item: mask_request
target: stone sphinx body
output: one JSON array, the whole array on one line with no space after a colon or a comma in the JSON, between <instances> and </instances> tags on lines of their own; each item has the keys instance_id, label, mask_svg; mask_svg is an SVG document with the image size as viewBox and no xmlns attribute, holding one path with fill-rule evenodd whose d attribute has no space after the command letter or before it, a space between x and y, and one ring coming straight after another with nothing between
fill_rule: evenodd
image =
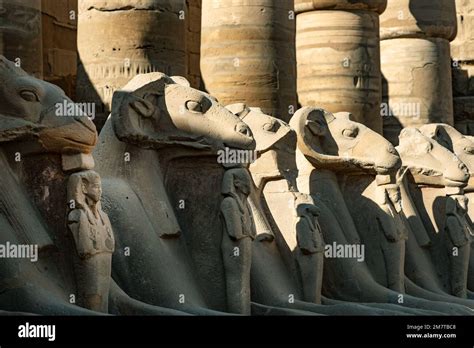
<instances>
[{"instance_id":1,"label":"stone sphinx body","mask_svg":"<svg viewBox=\"0 0 474 348\"><path fill-rule=\"evenodd\" d=\"M287 124L273 117L264 114L257 108L249 108L242 104L234 104L227 107L239 116L249 125L256 140L256 161L249 166L254 184L249 199L252 209L256 226L257 236L253 244L252 269L252 280L251 285L253 301L270 307L274 310L280 308L279 313L290 313L288 309L324 314L349 315L369 314L374 315L382 314L389 315L404 313L416 313L416 311L394 305L381 306L329 301L321 297L321 288L324 280L323 265L324 267L323 252L324 242L321 232L326 226L317 222L321 203L315 201L310 195L299 192L296 184L297 170L295 158L296 134ZM317 305L322 302L329 305Z\"/></svg>"},{"instance_id":2,"label":"stone sphinx body","mask_svg":"<svg viewBox=\"0 0 474 348\"><path fill-rule=\"evenodd\" d=\"M60 237L63 232L52 227L59 217L50 211L51 206L65 206L65 175L61 169L61 153L90 153L96 142L97 136L93 123L86 117L63 118L55 116L55 104L66 100L70 102L61 90L55 86L31 77L0 55L0 140L1 144L0 157L2 172L0 179L0 233L1 243L30 244L38 245L39 255L38 262L33 263L25 259L3 259L0 264L1 284L0 308L13 311L21 311L44 314L85 314L87 311L69 303L69 295L75 293L74 279L67 275L72 274L65 246L68 242Z\"/></svg>"},{"instance_id":3,"label":"stone sphinx body","mask_svg":"<svg viewBox=\"0 0 474 348\"><path fill-rule=\"evenodd\" d=\"M472 176L474 172L474 143L471 137L464 136L453 127L445 124L431 124L420 127L420 132L437 142L456 156L466 166L469 173L469 179L466 186L463 188L464 194L464 198L458 198L467 202L467 216L460 216L457 220L468 220L463 223L469 225L460 236L461 244L466 244L466 239L471 239L470 243L471 247L469 258L469 263L467 279L467 297L474 298L473 294L474 286L474 256L472 239L473 235L468 229L472 229L472 223L474 216L474 195L471 193L474 192L474 188ZM464 210L457 204L456 210ZM465 211L460 214L465 215ZM468 234L472 235L469 238Z\"/></svg>"},{"instance_id":4,"label":"stone sphinx body","mask_svg":"<svg viewBox=\"0 0 474 348\"><path fill-rule=\"evenodd\" d=\"M394 184L395 174L400 165L400 160L396 151L387 141L364 126L350 121L346 115L332 115L316 108L303 108L296 113L290 123L298 135L298 148L296 157L299 171L298 186L303 192L311 194L321 210L320 223L323 228L324 239L327 244L357 245L368 238L367 231L355 222L355 214L347 208L346 201L351 196L347 194L348 189L339 185L350 182L344 176L364 171L373 177L375 183L362 183L367 187L377 184L381 185ZM329 297L346 301L365 302L400 303L395 298L402 294L404 299L403 306L422 308L444 312L470 313L465 307L428 301L398 292L401 282L407 281L404 275L404 240L407 235L406 231L376 229L380 243L392 243L391 250L382 244L378 249L373 246L365 251L366 262L359 262L353 258L336 259L325 259L325 278L323 282L323 294ZM396 217L399 192L386 185L383 200L378 203L375 195L365 193L359 201L372 200L375 204L371 203L372 213L376 212L387 221L392 214L392 219ZM374 269L370 264L371 259L373 264L391 262L385 269ZM383 228L405 228L394 221L394 224L384 224ZM390 276L397 275L393 290L387 288L390 284ZM372 216L367 223L377 226L377 217ZM382 206L390 201L390 211ZM438 301L446 301L433 295L432 299ZM356 200L349 200L350 204L357 204ZM403 220L403 216L399 216L395 220Z\"/></svg>"},{"instance_id":5,"label":"stone sphinx body","mask_svg":"<svg viewBox=\"0 0 474 348\"><path fill-rule=\"evenodd\" d=\"M415 294L421 291L413 286L415 284L430 292L419 295L436 299L463 304L472 308L472 301L461 299L466 296L459 291L466 291L466 280L461 280L455 275L467 271L467 266L461 262L455 267L450 256L453 245L452 236L458 234L462 228L458 221L454 224L451 205L456 206L457 196L462 194L468 179L466 166L451 152L437 142L416 129L406 128L400 134L400 144L397 148L401 156L403 164L408 170L402 186L402 198L403 208L407 215L412 237L407 240L407 249L406 272L410 281L408 285ZM459 261L463 256L453 259ZM460 287L460 282L464 284Z\"/></svg>"},{"instance_id":6,"label":"stone sphinx body","mask_svg":"<svg viewBox=\"0 0 474 348\"><path fill-rule=\"evenodd\" d=\"M301 302L306 298L308 302L320 303L320 291L318 283L322 275L316 261L308 270L307 276L314 272L316 276L303 279L307 282L307 294L303 294L299 285L301 278L299 274L291 272L295 269L295 264L291 257L285 260L280 251L277 238L286 245L281 233L276 229L270 208L263 197L263 190L268 181L283 181L285 197L280 202L286 208L282 217L286 218L292 224L293 217L290 211L296 211L293 206L289 206L287 198L293 201L298 193L285 178L284 174L295 175L296 171L291 172L291 162L294 162L294 148L296 139L294 133L286 123L263 113L257 108L249 108L241 103L227 106L227 108L237 115L250 126L257 143L256 154L256 162L249 164L253 180L249 200L256 228L256 237L252 246L252 265L251 280L252 302L264 305L263 310L289 314L296 313L287 308L317 312L317 306ZM294 232L295 228L289 228Z\"/></svg>"},{"instance_id":7,"label":"stone sphinx body","mask_svg":"<svg viewBox=\"0 0 474 348\"><path fill-rule=\"evenodd\" d=\"M99 187L99 176L83 170L75 173L65 169L64 157L90 155L97 141L97 134L91 121L82 114L75 117L57 117L54 105L70 101L58 88L30 77L2 57L0 61L0 78L5 82L0 87L0 160L4 169L0 178L0 243L35 244L39 246L39 259L36 264L27 259L2 260L0 267L0 310L46 314L164 314L168 315L237 313L242 314L429 314L438 313L469 314L465 307L423 300L405 294L403 306L397 301L404 287L420 298L470 305L468 300L449 297L438 279L429 252L418 258L419 244L412 250L409 246L415 234L413 228L402 229L397 175L400 159L387 144L378 138L365 150L376 154L373 162L361 160L356 140L371 132L342 116L328 123L324 112L317 111L316 118L298 122L308 114L306 107L297 113L293 122L296 133L286 124L255 109L226 110L207 94L190 88L184 79L157 73L138 76L114 96L112 115L107 122L94 153L104 192L100 208L99 195L86 186L92 182ZM372 221L380 220L376 243L366 252L367 262L322 258L323 244L357 244L369 238L347 205L362 186L366 201L379 207ZM255 143L251 130L256 133L258 158L250 167L252 184L245 168L230 168L217 163L216 152L226 148L253 150ZM77 284L74 252L80 259L100 255L81 265L86 278ZM370 172L371 180L359 179L353 188L347 185L362 170ZM310 147L333 141L347 153L331 153L331 147ZM428 281L416 279L417 272L424 270L423 261L430 265ZM100 235L91 241L100 244L93 247L80 231ZM239 248L240 260L225 253ZM418 282L406 280L407 266ZM309 149L329 156L323 162ZM71 294L79 296L79 306L70 302ZM333 126L342 127L343 141ZM376 269L377 262L388 264L386 268ZM80 204L68 208L70 198ZM253 231L249 210L256 225ZM67 181L73 195L68 197ZM242 221L241 230L233 220ZM414 204L407 208L418 209Z\"/></svg>"},{"instance_id":8,"label":"stone sphinx body","mask_svg":"<svg viewBox=\"0 0 474 348\"><path fill-rule=\"evenodd\" d=\"M103 206L110 218L116 236L116 249L113 261L113 275L118 284L131 296L147 303L178 309L191 313L212 314L213 310L228 311L231 300L227 298L225 285L228 280L223 263L221 244L223 233L220 215L221 190L215 188L221 187L226 168L217 163L217 150L228 148L252 150L255 144L248 127L209 95L191 88L183 78L171 78L159 72L138 76L114 96L111 116L103 128L94 156L99 164L97 169L103 180ZM244 314L250 312L248 306L240 311Z\"/></svg>"},{"instance_id":9,"label":"stone sphinx body","mask_svg":"<svg viewBox=\"0 0 474 348\"><path fill-rule=\"evenodd\" d=\"M66 158L89 156L97 142L96 128L85 114L68 117L58 115L56 105L71 102L58 87L31 77L0 55L0 132L2 172L0 179L0 233L1 243L38 245L38 261L33 263L28 259L3 259L0 264L1 284L0 308L10 311L19 311L51 315L92 315L98 313L78 306L70 299L78 297L78 285L74 275L74 254L78 251L66 226L67 202L67 183L71 173L64 169ZM127 296L112 280L109 293L108 312L118 314L186 314L178 311L165 310L142 303Z\"/></svg>"}]
</instances>

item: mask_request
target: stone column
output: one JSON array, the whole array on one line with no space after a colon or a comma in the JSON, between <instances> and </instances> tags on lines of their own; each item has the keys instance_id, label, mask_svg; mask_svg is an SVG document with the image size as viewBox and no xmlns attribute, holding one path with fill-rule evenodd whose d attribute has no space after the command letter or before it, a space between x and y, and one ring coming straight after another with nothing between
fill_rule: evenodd
<instances>
[{"instance_id":1,"label":"stone column","mask_svg":"<svg viewBox=\"0 0 474 348\"><path fill-rule=\"evenodd\" d=\"M187 76L186 61L186 5L185 0L135 0L131 1L111 0L79 0L78 45L79 59L77 89L77 99L82 102L91 102L96 103L96 124L100 129L109 113L112 96L114 91L121 88L136 75L157 71L172 75Z\"/></svg>"},{"instance_id":2,"label":"stone column","mask_svg":"<svg viewBox=\"0 0 474 348\"><path fill-rule=\"evenodd\" d=\"M456 37L456 24L454 0L433 1L429 0L390 0L386 10L380 19L381 31L381 63L383 78L383 100L381 111L383 118L385 137L395 144L398 144L398 135L403 127L421 125L434 122L453 124L453 110L451 86L451 69L449 41Z\"/></svg>"},{"instance_id":3,"label":"stone column","mask_svg":"<svg viewBox=\"0 0 474 348\"><path fill-rule=\"evenodd\" d=\"M456 38L451 44L451 54L453 61L452 68L453 84L454 124L457 129L464 134L470 135L474 135L474 2L471 0L456 0L456 6L458 30Z\"/></svg>"},{"instance_id":4,"label":"stone column","mask_svg":"<svg viewBox=\"0 0 474 348\"><path fill-rule=\"evenodd\" d=\"M366 125L377 132L382 133L382 121L380 116L381 86L379 32L379 14L383 12L387 4L387 0L295 0L295 9L297 13L296 45L297 67L298 77L297 82L298 98L301 106L314 106L321 107L331 112L349 112L353 115L353 119Z\"/></svg>"},{"instance_id":5,"label":"stone column","mask_svg":"<svg viewBox=\"0 0 474 348\"><path fill-rule=\"evenodd\" d=\"M288 121L296 108L296 78L294 41L295 37L295 15L293 9L293 0L203 0L202 7L201 70L205 88L223 104L243 102L250 106L261 107L263 112Z\"/></svg>"},{"instance_id":6,"label":"stone column","mask_svg":"<svg viewBox=\"0 0 474 348\"><path fill-rule=\"evenodd\" d=\"M0 0L0 53L30 74L42 79L43 72L41 16L41 0Z\"/></svg>"},{"instance_id":7,"label":"stone column","mask_svg":"<svg viewBox=\"0 0 474 348\"><path fill-rule=\"evenodd\" d=\"M42 27L43 49L43 80L56 84L65 91L66 95L75 101L75 86L77 74L77 16L78 0L42 0Z\"/></svg>"},{"instance_id":8,"label":"stone column","mask_svg":"<svg viewBox=\"0 0 474 348\"><path fill-rule=\"evenodd\" d=\"M187 21L186 44L187 54L187 78L191 86L198 89L202 89L202 81L200 69L200 56L201 34L201 8L202 0L187 0L188 10L186 19Z\"/></svg>"}]
</instances>

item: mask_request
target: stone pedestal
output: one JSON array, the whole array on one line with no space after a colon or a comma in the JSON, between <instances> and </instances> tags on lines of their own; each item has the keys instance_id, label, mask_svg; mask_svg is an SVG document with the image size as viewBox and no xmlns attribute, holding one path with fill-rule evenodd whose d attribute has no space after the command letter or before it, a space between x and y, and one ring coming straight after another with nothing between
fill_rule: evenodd
<instances>
[{"instance_id":1,"label":"stone pedestal","mask_svg":"<svg viewBox=\"0 0 474 348\"><path fill-rule=\"evenodd\" d=\"M163 72L169 75L186 75L186 5L184 0L138 0L125 2L117 0L112 1L98 0L80 0L79 5L78 41L79 62L77 88L77 99L82 102L92 102L96 104L96 124L101 127L109 113L112 96L114 91L124 86L130 79L139 74L157 71Z\"/></svg>"},{"instance_id":2,"label":"stone pedestal","mask_svg":"<svg viewBox=\"0 0 474 348\"><path fill-rule=\"evenodd\" d=\"M298 75L297 84L299 103L304 106L317 106L332 112L351 112L355 121L363 123L378 132L382 133L382 121L380 116L381 88L379 33L379 13L383 11L386 5L386 1L319 1L297 0L295 6L297 14L296 54Z\"/></svg>"},{"instance_id":3,"label":"stone pedestal","mask_svg":"<svg viewBox=\"0 0 474 348\"><path fill-rule=\"evenodd\" d=\"M205 88L223 104L243 102L251 106L261 107L264 112L287 121L296 109L296 77L294 39L295 17L292 0L281 0L277 1L265 0L246 1L242 0L203 0L202 7L201 67Z\"/></svg>"},{"instance_id":4,"label":"stone pedestal","mask_svg":"<svg viewBox=\"0 0 474 348\"><path fill-rule=\"evenodd\" d=\"M380 17L381 53L381 64L383 79L383 99L381 111L383 112L384 135L394 144L398 144L398 135L403 127L412 126L416 127L428 123L438 122L453 125L453 111L451 85L449 41L456 37L455 5L453 0L440 1L420 0L390 0L387 9Z\"/></svg>"}]
</instances>

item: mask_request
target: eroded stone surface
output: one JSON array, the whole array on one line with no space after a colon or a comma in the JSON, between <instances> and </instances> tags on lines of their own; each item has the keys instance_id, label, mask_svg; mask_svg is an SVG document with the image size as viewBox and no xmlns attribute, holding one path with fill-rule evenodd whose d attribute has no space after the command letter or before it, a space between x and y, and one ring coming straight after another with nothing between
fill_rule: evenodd
<instances>
[{"instance_id":1,"label":"eroded stone surface","mask_svg":"<svg viewBox=\"0 0 474 348\"><path fill-rule=\"evenodd\" d=\"M115 249L115 243L111 224L107 216L102 210L100 203L102 192L100 175L93 171L81 171L70 176L68 183L68 197L69 209L67 221L68 227L73 237L78 259L75 265L75 273L78 289L78 302L84 307L91 310L108 313L108 300L110 288L112 255Z\"/></svg>"},{"instance_id":2,"label":"eroded stone surface","mask_svg":"<svg viewBox=\"0 0 474 348\"><path fill-rule=\"evenodd\" d=\"M94 315L99 313L78 306L75 299L85 294L97 296L96 285L110 282L110 292L104 286L100 291L100 299L94 297L84 305L94 310L107 311L106 299L112 299L113 304L108 306L108 311L117 314L185 314L181 312L157 308L132 299L112 281L107 269L95 266L87 267L84 274L91 276L97 271L101 271L100 282L81 282L79 288L74 277L74 255L76 251L72 237L66 227L67 209L74 209L76 200L67 204L67 186L69 174L62 170L61 155L89 155L98 140L94 125L86 115L80 114L68 117L56 114L56 105L71 102L59 88L30 76L0 55L0 76L3 82L0 88L0 141L1 145L0 158L2 165L0 204L0 240L18 245L25 244L37 249L39 254L18 258L3 258L0 269L3 291L0 297L0 306L7 310L49 315ZM24 88L10 88L18 85ZM83 209L89 209L82 204ZM106 219L103 214L100 219Z\"/></svg>"},{"instance_id":3,"label":"eroded stone surface","mask_svg":"<svg viewBox=\"0 0 474 348\"><path fill-rule=\"evenodd\" d=\"M92 155L88 154L77 154L75 155L62 155L62 168L64 172L73 171L89 170L94 168L95 164Z\"/></svg>"},{"instance_id":4,"label":"eroded stone surface","mask_svg":"<svg viewBox=\"0 0 474 348\"><path fill-rule=\"evenodd\" d=\"M452 67L453 83L454 107L454 113L455 127L464 134L474 135L474 44L474 4L466 0L456 0L456 7L458 27L458 33L455 40L451 44L451 54L453 61Z\"/></svg>"},{"instance_id":5,"label":"eroded stone surface","mask_svg":"<svg viewBox=\"0 0 474 348\"><path fill-rule=\"evenodd\" d=\"M466 298L467 274L469 264L469 248L468 241L462 243L460 235L469 236L469 226L466 221L463 206L467 205L464 194L464 188L469 181L468 169L452 151L453 146L462 146L462 139L455 137L456 130L448 126L425 125L421 128L422 132L416 129L410 128L404 129L400 135L400 144L397 148L401 156L403 165L407 167L411 174L405 186L412 198L418 212L418 217L421 221L429 241L427 244L433 264L436 268L445 291L457 297ZM452 133L452 144L445 143L450 137L448 133Z\"/></svg>"},{"instance_id":6,"label":"eroded stone surface","mask_svg":"<svg viewBox=\"0 0 474 348\"><path fill-rule=\"evenodd\" d=\"M401 129L405 127L417 127L427 123L445 123L453 125L453 106L451 80L451 69L449 49L449 43L446 39L432 38L428 39L416 38L396 38L381 41L381 61L383 84L383 102L381 110L384 126L384 136L396 145Z\"/></svg>"},{"instance_id":7,"label":"eroded stone surface","mask_svg":"<svg viewBox=\"0 0 474 348\"><path fill-rule=\"evenodd\" d=\"M316 10L368 10L375 11L381 14L385 9L387 5L387 1L385 0L320 0L295 0L295 10L298 12L302 12Z\"/></svg>"},{"instance_id":8,"label":"eroded stone surface","mask_svg":"<svg viewBox=\"0 0 474 348\"><path fill-rule=\"evenodd\" d=\"M0 54L15 62L17 66L29 73L39 78L42 78L43 71L41 13L41 0L4 0L0 5Z\"/></svg>"},{"instance_id":9,"label":"eroded stone surface","mask_svg":"<svg viewBox=\"0 0 474 348\"><path fill-rule=\"evenodd\" d=\"M211 313L210 309L227 311L229 304L240 304L232 307L228 310L249 313L249 303L243 305L238 291L228 291L239 298L226 298L226 276L239 278L239 274L227 273L223 264L221 245L224 229L219 219L221 190L216 190L222 183L225 167L217 162L217 151L230 146L235 149L252 150L255 143L247 126L234 115L219 104L213 97L191 88L184 78L171 78L158 72L135 77L123 90L115 93L113 101L113 112L101 135L101 141L95 153L97 160L97 170L103 178L104 192L104 208L110 216L118 245L123 248L128 246L132 252L128 257L120 253L114 260L113 268L117 275L117 282L148 303L176 308L192 313ZM144 281L154 284L152 288L136 286ZM244 293L249 291L248 284L239 290Z\"/></svg>"},{"instance_id":10,"label":"eroded stone surface","mask_svg":"<svg viewBox=\"0 0 474 348\"><path fill-rule=\"evenodd\" d=\"M452 41L457 34L456 17L456 6L454 0L431 1L432 0L389 0L386 10L381 16L381 40L404 37L441 38Z\"/></svg>"},{"instance_id":11,"label":"eroded stone surface","mask_svg":"<svg viewBox=\"0 0 474 348\"><path fill-rule=\"evenodd\" d=\"M380 133L382 132L382 119L380 115L380 105L382 93L381 86L379 32L379 21L377 12L367 11L316 11L298 13L297 22L296 47L298 76L297 85L299 102L304 106L310 106L321 107L331 112L352 112L355 120Z\"/></svg>"},{"instance_id":12,"label":"eroded stone surface","mask_svg":"<svg viewBox=\"0 0 474 348\"><path fill-rule=\"evenodd\" d=\"M235 1L231 0L204 0L202 4L201 70L205 88L223 104L242 102L260 107L265 112L287 121L297 108L295 80L296 79L294 37L295 17L293 10L293 1L287 0L276 1L262 0L250 2L242 0Z\"/></svg>"},{"instance_id":13,"label":"eroded stone surface","mask_svg":"<svg viewBox=\"0 0 474 348\"><path fill-rule=\"evenodd\" d=\"M84 102L94 103L96 108L96 124L101 128L111 109L111 104L113 93L127 84L134 76L155 71L162 71L170 75L186 75L186 59L185 40L186 24L185 18L186 6L184 0L173 1L165 0L141 0L124 3L120 1L101 1L87 0L79 2L78 41L79 62L77 86L77 97L79 101ZM101 31L101 35L95 34Z\"/></svg>"}]
</instances>

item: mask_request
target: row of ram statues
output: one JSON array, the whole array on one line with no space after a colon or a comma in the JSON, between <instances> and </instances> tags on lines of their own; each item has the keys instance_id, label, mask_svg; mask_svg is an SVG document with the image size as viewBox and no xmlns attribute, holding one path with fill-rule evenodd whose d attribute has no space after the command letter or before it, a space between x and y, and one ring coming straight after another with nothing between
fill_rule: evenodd
<instances>
[{"instance_id":1,"label":"row of ram statues","mask_svg":"<svg viewBox=\"0 0 474 348\"><path fill-rule=\"evenodd\" d=\"M316 107L301 107L287 123L241 103L223 107L214 97L190 87L185 78L156 73L138 75L113 96L112 112L99 136L91 119L86 114L58 115L57 106L72 103L58 87L32 77L0 55L0 246L37 246L38 260L11 256L0 258L0 309L4 315L23 313L50 315L236 315L472 315L474 307L474 253L471 249L474 181L474 141L446 124L428 124L418 129L406 127L400 134L398 147L364 125L352 121L349 113L332 114ZM238 161L247 153L252 161Z\"/></svg>"}]
</instances>

